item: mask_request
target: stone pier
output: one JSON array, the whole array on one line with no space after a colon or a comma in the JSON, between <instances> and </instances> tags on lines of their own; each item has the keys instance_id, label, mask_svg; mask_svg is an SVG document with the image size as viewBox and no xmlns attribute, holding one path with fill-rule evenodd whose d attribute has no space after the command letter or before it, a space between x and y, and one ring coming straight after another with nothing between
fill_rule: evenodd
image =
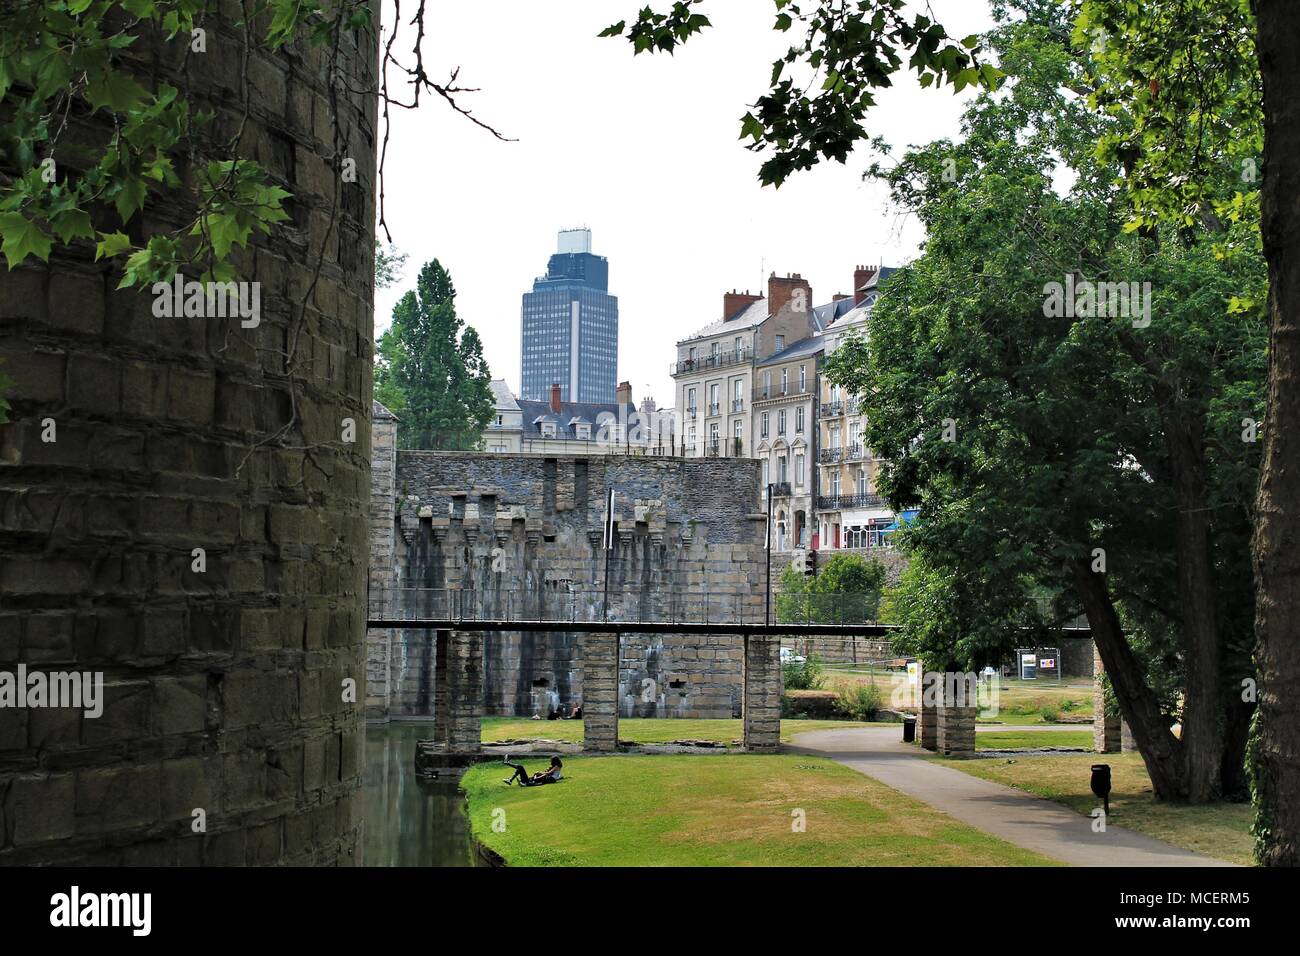
<instances>
[{"instance_id":1,"label":"stone pier","mask_svg":"<svg viewBox=\"0 0 1300 956\"><path fill-rule=\"evenodd\" d=\"M938 708L934 689L927 688L924 661L917 660L917 690L918 700L916 738L921 748L933 752L938 751Z\"/></svg>"},{"instance_id":2,"label":"stone pier","mask_svg":"<svg viewBox=\"0 0 1300 956\"><path fill-rule=\"evenodd\" d=\"M776 752L780 742L780 724L781 672L779 655L780 637L770 635L745 635L744 641L743 710L743 741L746 749L753 752Z\"/></svg>"},{"instance_id":3,"label":"stone pier","mask_svg":"<svg viewBox=\"0 0 1300 956\"><path fill-rule=\"evenodd\" d=\"M1093 723L1094 751L1098 753L1112 753L1119 752L1121 748L1121 719L1117 716L1107 716L1106 707L1105 685L1103 680L1104 666L1098 649L1094 645L1094 718Z\"/></svg>"},{"instance_id":4,"label":"stone pier","mask_svg":"<svg viewBox=\"0 0 1300 956\"><path fill-rule=\"evenodd\" d=\"M618 748L618 706L619 636L616 632L586 633L582 638L584 748L591 751L612 752Z\"/></svg>"},{"instance_id":5,"label":"stone pier","mask_svg":"<svg viewBox=\"0 0 1300 956\"><path fill-rule=\"evenodd\" d=\"M961 758L973 757L975 752L975 723L978 707L965 705L958 705L945 700L944 704L936 709L936 750L945 756Z\"/></svg>"},{"instance_id":6,"label":"stone pier","mask_svg":"<svg viewBox=\"0 0 1300 956\"><path fill-rule=\"evenodd\" d=\"M473 753L481 748L481 721L483 710L483 660L484 640L483 631L456 631L440 632L437 686L439 691L434 709L439 722L435 733L452 753ZM441 666L445 655L446 667Z\"/></svg>"}]
</instances>

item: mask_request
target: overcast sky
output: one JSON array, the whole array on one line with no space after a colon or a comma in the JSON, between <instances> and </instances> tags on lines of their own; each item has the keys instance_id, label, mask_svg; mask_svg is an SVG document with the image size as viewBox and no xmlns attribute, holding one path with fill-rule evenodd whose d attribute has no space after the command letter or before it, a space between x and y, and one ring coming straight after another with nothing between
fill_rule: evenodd
<instances>
[{"instance_id":1,"label":"overcast sky","mask_svg":"<svg viewBox=\"0 0 1300 956\"><path fill-rule=\"evenodd\" d=\"M850 288L856 263L896 265L916 256L921 228L890 210L883 188L860 179L871 158L863 147L843 165L829 163L796 175L778 190L757 183L760 158L738 141L739 117L768 86L770 67L793 37L774 32L771 0L712 0L705 8L714 24L674 55L633 56L627 40L596 38L608 23L635 17L636 0L498 0L489 6L477 0L429 4L432 34L425 45L425 65L437 78L459 65L461 84L482 87L462 102L516 142L500 142L432 99L416 111L395 110L387 166L387 218L396 244L410 256L402 281L376 298L376 334L389 325L393 303L412 283L421 263L436 257L451 271L460 315L480 332L492 373L518 391L520 375L520 296L544 270L560 228L586 226L593 230L593 252L609 258L611 291L620 301L619 380L630 380L637 403L649 392L662 407L674 402L669 368L677 340L720 317L724 290L761 290L768 272L799 272L811 282L817 305ZM868 119L870 131L901 147L957 134L960 108L970 94L920 89L910 74L883 93ZM992 25L983 0L933 0L931 7L952 36L960 37Z\"/></svg>"}]
</instances>

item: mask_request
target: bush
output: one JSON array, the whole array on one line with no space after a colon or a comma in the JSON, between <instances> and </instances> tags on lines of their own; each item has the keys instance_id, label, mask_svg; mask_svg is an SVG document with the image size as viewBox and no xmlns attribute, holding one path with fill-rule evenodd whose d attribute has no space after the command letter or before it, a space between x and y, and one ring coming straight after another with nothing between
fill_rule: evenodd
<instances>
[{"instance_id":1,"label":"bush","mask_svg":"<svg viewBox=\"0 0 1300 956\"><path fill-rule=\"evenodd\" d=\"M804 663L788 662L782 665L783 686L788 690L799 690L820 689L824 681L824 665L819 655L811 655Z\"/></svg>"},{"instance_id":2,"label":"bush","mask_svg":"<svg viewBox=\"0 0 1300 956\"><path fill-rule=\"evenodd\" d=\"M836 709L847 719L859 721L873 720L881 706L882 694L879 687L874 683L842 682L837 687Z\"/></svg>"},{"instance_id":3,"label":"bush","mask_svg":"<svg viewBox=\"0 0 1300 956\"><path fill-rule=\"evenodd\" d=\"M1060 713L1058 708L1055 704L1047 703L1040 707L1039 712L1045 722L1055 722L1059 719Z\"/></svg>"}]
</instances>

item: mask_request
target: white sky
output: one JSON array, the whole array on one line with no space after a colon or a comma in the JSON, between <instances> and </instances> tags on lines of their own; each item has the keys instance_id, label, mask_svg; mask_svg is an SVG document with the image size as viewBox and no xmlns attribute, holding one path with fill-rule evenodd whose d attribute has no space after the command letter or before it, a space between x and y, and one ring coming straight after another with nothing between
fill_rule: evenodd
<instances>
[{"instance_id":1,"label":"white sky","mask_svg":"<svg viewBox=\"0 0 1300 956\"><path fill-rule=\"evenodd\" d=\"M770 67L794 36L773 31L774 7L768 0L710 0L705 9L715 26L692 38L676 55L633 56L626 39L598 39L596 33L618 19L632 20L642 0L495 1L447 0L429 6L432 21L425 47L425 67L439 80L458 65L461 84L482 88L461 101L515 142L500 142L433 99L416 111L394 110L386 177L387 218L395 243L410 256L401 282L376 296L376 333L389 326L393 304L411 286L420 265L436 256L451 271L459 314L481 334L492 373L519 391L520 296L544 270L560 228L588 225L593 231L593 252L610 260L610 290L620 305L619 380L630 380L637 403L649 392L661 406L671 405L674 342L720 317L722 293L733 288L761 291L768 272L799 272L811 282L816 305L849 290L856 263L896 265L915 256L922 230L887 207L885 190L860 178L871 158L863 147L843 165L829 163L796 175L778 190L758 185L757 172L763 156L744 149L738 138L740 116L768 86ZM957 134L960 107L971 94L920 89L910 73L881 95L868 120L871 135L884 135L896 148ZM934 14L958 38L992 25L984 0L932 0ZM412 35L405 26L399 47Z\"/></svg>"}]
</instances>

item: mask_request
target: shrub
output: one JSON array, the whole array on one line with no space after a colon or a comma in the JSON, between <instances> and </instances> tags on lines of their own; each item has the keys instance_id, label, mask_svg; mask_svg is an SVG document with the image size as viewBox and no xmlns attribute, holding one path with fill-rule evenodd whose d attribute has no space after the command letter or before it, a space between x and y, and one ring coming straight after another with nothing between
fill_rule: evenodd
<instances>
[{"instance_id":1,"label":"shrub","mask_svg":"<svg viewBox=\"0 0 1300 956\"><path fill-rule=\"evenodd\" d=\"M842 682L836 686L837 697L836 708L847 720L867 721L874 718L882 703L882 694L879 687L874 683Z\"/></svg>"},{"instance_id":2,"label":"shrub","mask_svg":"<svg viewBox=\"0 0 1300 956\"><path fill-rule=\"evenodd\" d=\"M782 665L783 684L786 690L797 690L820 689L824 681L824 665L819 655L811 655L805 662L801 663L791 661Z\"/></svg>"},{"instance_id":3,"label":"shrub","mask_svg":"<svg viewBox=\"0 0 1300 956\"><path fill-rule=\"evenodd\" d=\"M1059 719L1060 713L1058 708L1055 704L1049 703L1045 703L1040 707L1039 711L1045 722L1055 722Z\"/></svg>"}]
</instances>

